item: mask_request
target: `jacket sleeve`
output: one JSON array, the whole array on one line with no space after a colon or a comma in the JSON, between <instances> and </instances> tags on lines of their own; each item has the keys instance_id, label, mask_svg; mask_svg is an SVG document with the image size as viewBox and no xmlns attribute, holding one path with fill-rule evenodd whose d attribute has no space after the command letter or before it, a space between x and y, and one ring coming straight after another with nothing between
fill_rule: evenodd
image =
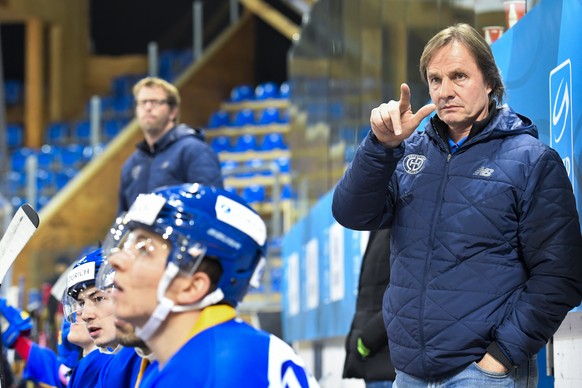
<instances>
[{"instance_id":1,"label":"jacket sleeve","mask_svg":"<svg viewBox=\"0 0 582 388\"><path fill-rule=\"evenodd\" d=\"M550 149L543 153L533 169L519 203L519 230L520 249L526 267L530 275L524 286L521 294L504 322L497 328L493 345L497 345L508 357L513 365L520 365L542 348L556 331L570 309L579 305L582 298L582 239L574 195L564 166L558 154Z\"/></svg>"},{"instance_id":2,"label":"jacket sleeve","mask_svg":"<svg viewBox=\"0 0 582 388\"><path fill-rule=\"evenodd\" d=\"M122 167L120 177L120 182L118 190L118 203L117 216L129 210L129 205L127 201L124 189L126 187L127 181L126 176L126 172L128 168L128 161L126 161Z\"/></svg>"},{"instance_id":3,"label":"jacket sleeve","mask_svg":"<svg viewBox=\"0 0 582 388\"><path fill-rule=\"evenodd\" d=\"M404 152L404 145L394 149L388 149L378 143L371 130L368 135L358 147L353 160L334 190L332 205L332 212L335 219L344 227L356 230L375 230L389 227L392 221L393 197L393 185L389 184L398 162Z\"/></svg>"},{"instance_id":4,"label":"jacket sleeve","mask_svg":"<svg viewBox=\"0 0 582 388\"><path fill-rule=\"evenodd\" d=\"M196 146L189 149L186 153L185 173L186 175L184 182L195 182L220 188L223 188L223 180L219 158L215 151L208 145L198 140L195 141Z\"/></svg>"}]
</instances>

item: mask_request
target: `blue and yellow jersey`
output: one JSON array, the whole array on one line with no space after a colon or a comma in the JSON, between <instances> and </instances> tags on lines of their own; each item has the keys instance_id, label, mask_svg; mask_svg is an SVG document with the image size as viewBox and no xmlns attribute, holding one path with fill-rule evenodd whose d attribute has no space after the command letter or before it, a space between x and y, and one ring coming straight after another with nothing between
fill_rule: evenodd
<instances>
[{"instance_id":1,"label":"blue and yellow jersey","mask_svg":"<svg viewBox=\"0 0 582 388\"><path fill-rule=\"evenodd\" d=\"M192 338L162 367L156 362L152 366L140 384L140 388L189 386L196 387L228 388L233 387L318 387L317 382L307 371L303 362L296 354L291 347L280 339L266 332L256 329L244 322L235 318L236 314L234 309L223 305L206 307L191 332Z\"/></svg>"}]
</instances>

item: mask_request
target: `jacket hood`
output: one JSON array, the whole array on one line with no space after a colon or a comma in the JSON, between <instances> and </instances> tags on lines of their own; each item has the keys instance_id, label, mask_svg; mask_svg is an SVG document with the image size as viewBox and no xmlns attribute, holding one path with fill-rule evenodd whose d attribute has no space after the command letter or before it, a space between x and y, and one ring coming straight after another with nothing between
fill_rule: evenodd
<instances>
[{"instance_id":1,"label":"jacket hood","mask_svg":"<svg viewBox=\"0 0 582 388\"><path fill-rule=\"evenodd\" d=\"M171 140L175 141L179 138L187 136L194 136L200 140L205 142L205 137L203 129L189 127L188 125L184 124L180 124L174 128L176 129L170 131L171 135L169 136Z\"/></svg>"},{"instance_id":2,"label":"jacket hood","mask_svg":"<svg viewBox=\"0 0 582 388\"><path fill-rule=\"evenodd\" d=\"M153 153L156 153L168 147L175 142L181 138L185 137L192 136L205 143L205 138L203 130L198 128L192 128L185 124L178 124L162 136L154 145L154 149ZM153 154L150 149L145 140L144 140L136 145L137 148L149 154Z\"/></svg>"}]
</instances>

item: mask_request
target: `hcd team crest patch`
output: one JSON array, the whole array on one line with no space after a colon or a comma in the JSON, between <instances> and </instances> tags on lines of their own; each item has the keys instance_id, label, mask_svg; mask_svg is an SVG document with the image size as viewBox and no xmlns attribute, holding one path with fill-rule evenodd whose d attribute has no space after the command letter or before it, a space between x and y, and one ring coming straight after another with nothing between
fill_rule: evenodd
<instances>
[{"instance_id":1,"label":"hcd team crest patch","mask_svg":"<svg viewBox=\"0 0 582 388\"><path fill-rule=\"evenodd\" d=\"M410 154L403 159L403 165L405 172L413 175L418 173L422 170L424 166L426 161L426 157L424 155Z\"/></svg>"}]
</instances>

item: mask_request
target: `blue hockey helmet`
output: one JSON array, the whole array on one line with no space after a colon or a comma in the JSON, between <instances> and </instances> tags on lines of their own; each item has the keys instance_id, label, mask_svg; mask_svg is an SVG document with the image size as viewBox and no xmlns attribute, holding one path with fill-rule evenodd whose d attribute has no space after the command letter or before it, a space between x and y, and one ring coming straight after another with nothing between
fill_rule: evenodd
<instances>
[{"instance_id":1,"label":"blue hockey helmet","mask_svg":"<svg viewBox=\"0 0 582 388\"><path fill-rule=\"evenodd\" d=\"M180 271L191 274L196 270L204 257L214 258L221 264L222 274L217 285L224 295L223 301L235 307L243 298L251 285L258 286L258 280L266 252L266 225L259 215L238 195L222 189L196 184L184 184L176 186L169 186L157 189L153 193L140 195L125 215L119 218L116 224L111 230L104 247L105 251L119 246L131 230L141 228L157 234L172 244L166 263L172 263L178 267Z\"/></svg>"},{"instance_id":2,"label":"blue hockey helmet","mask_svg":"<svg viewBox=\"0 0 582 388\"><path fill-rule=\"evenodd\" d=\"M64 309L64 313L65 317L69 322L74 323L76 318L75 315L78 307L76 303L80 293L88 288L95 286L98 272L105 260L101 247L91 251L76 261L72 269L68 272L65 293L62 301Z\"/></svg>"}]
</instances>

